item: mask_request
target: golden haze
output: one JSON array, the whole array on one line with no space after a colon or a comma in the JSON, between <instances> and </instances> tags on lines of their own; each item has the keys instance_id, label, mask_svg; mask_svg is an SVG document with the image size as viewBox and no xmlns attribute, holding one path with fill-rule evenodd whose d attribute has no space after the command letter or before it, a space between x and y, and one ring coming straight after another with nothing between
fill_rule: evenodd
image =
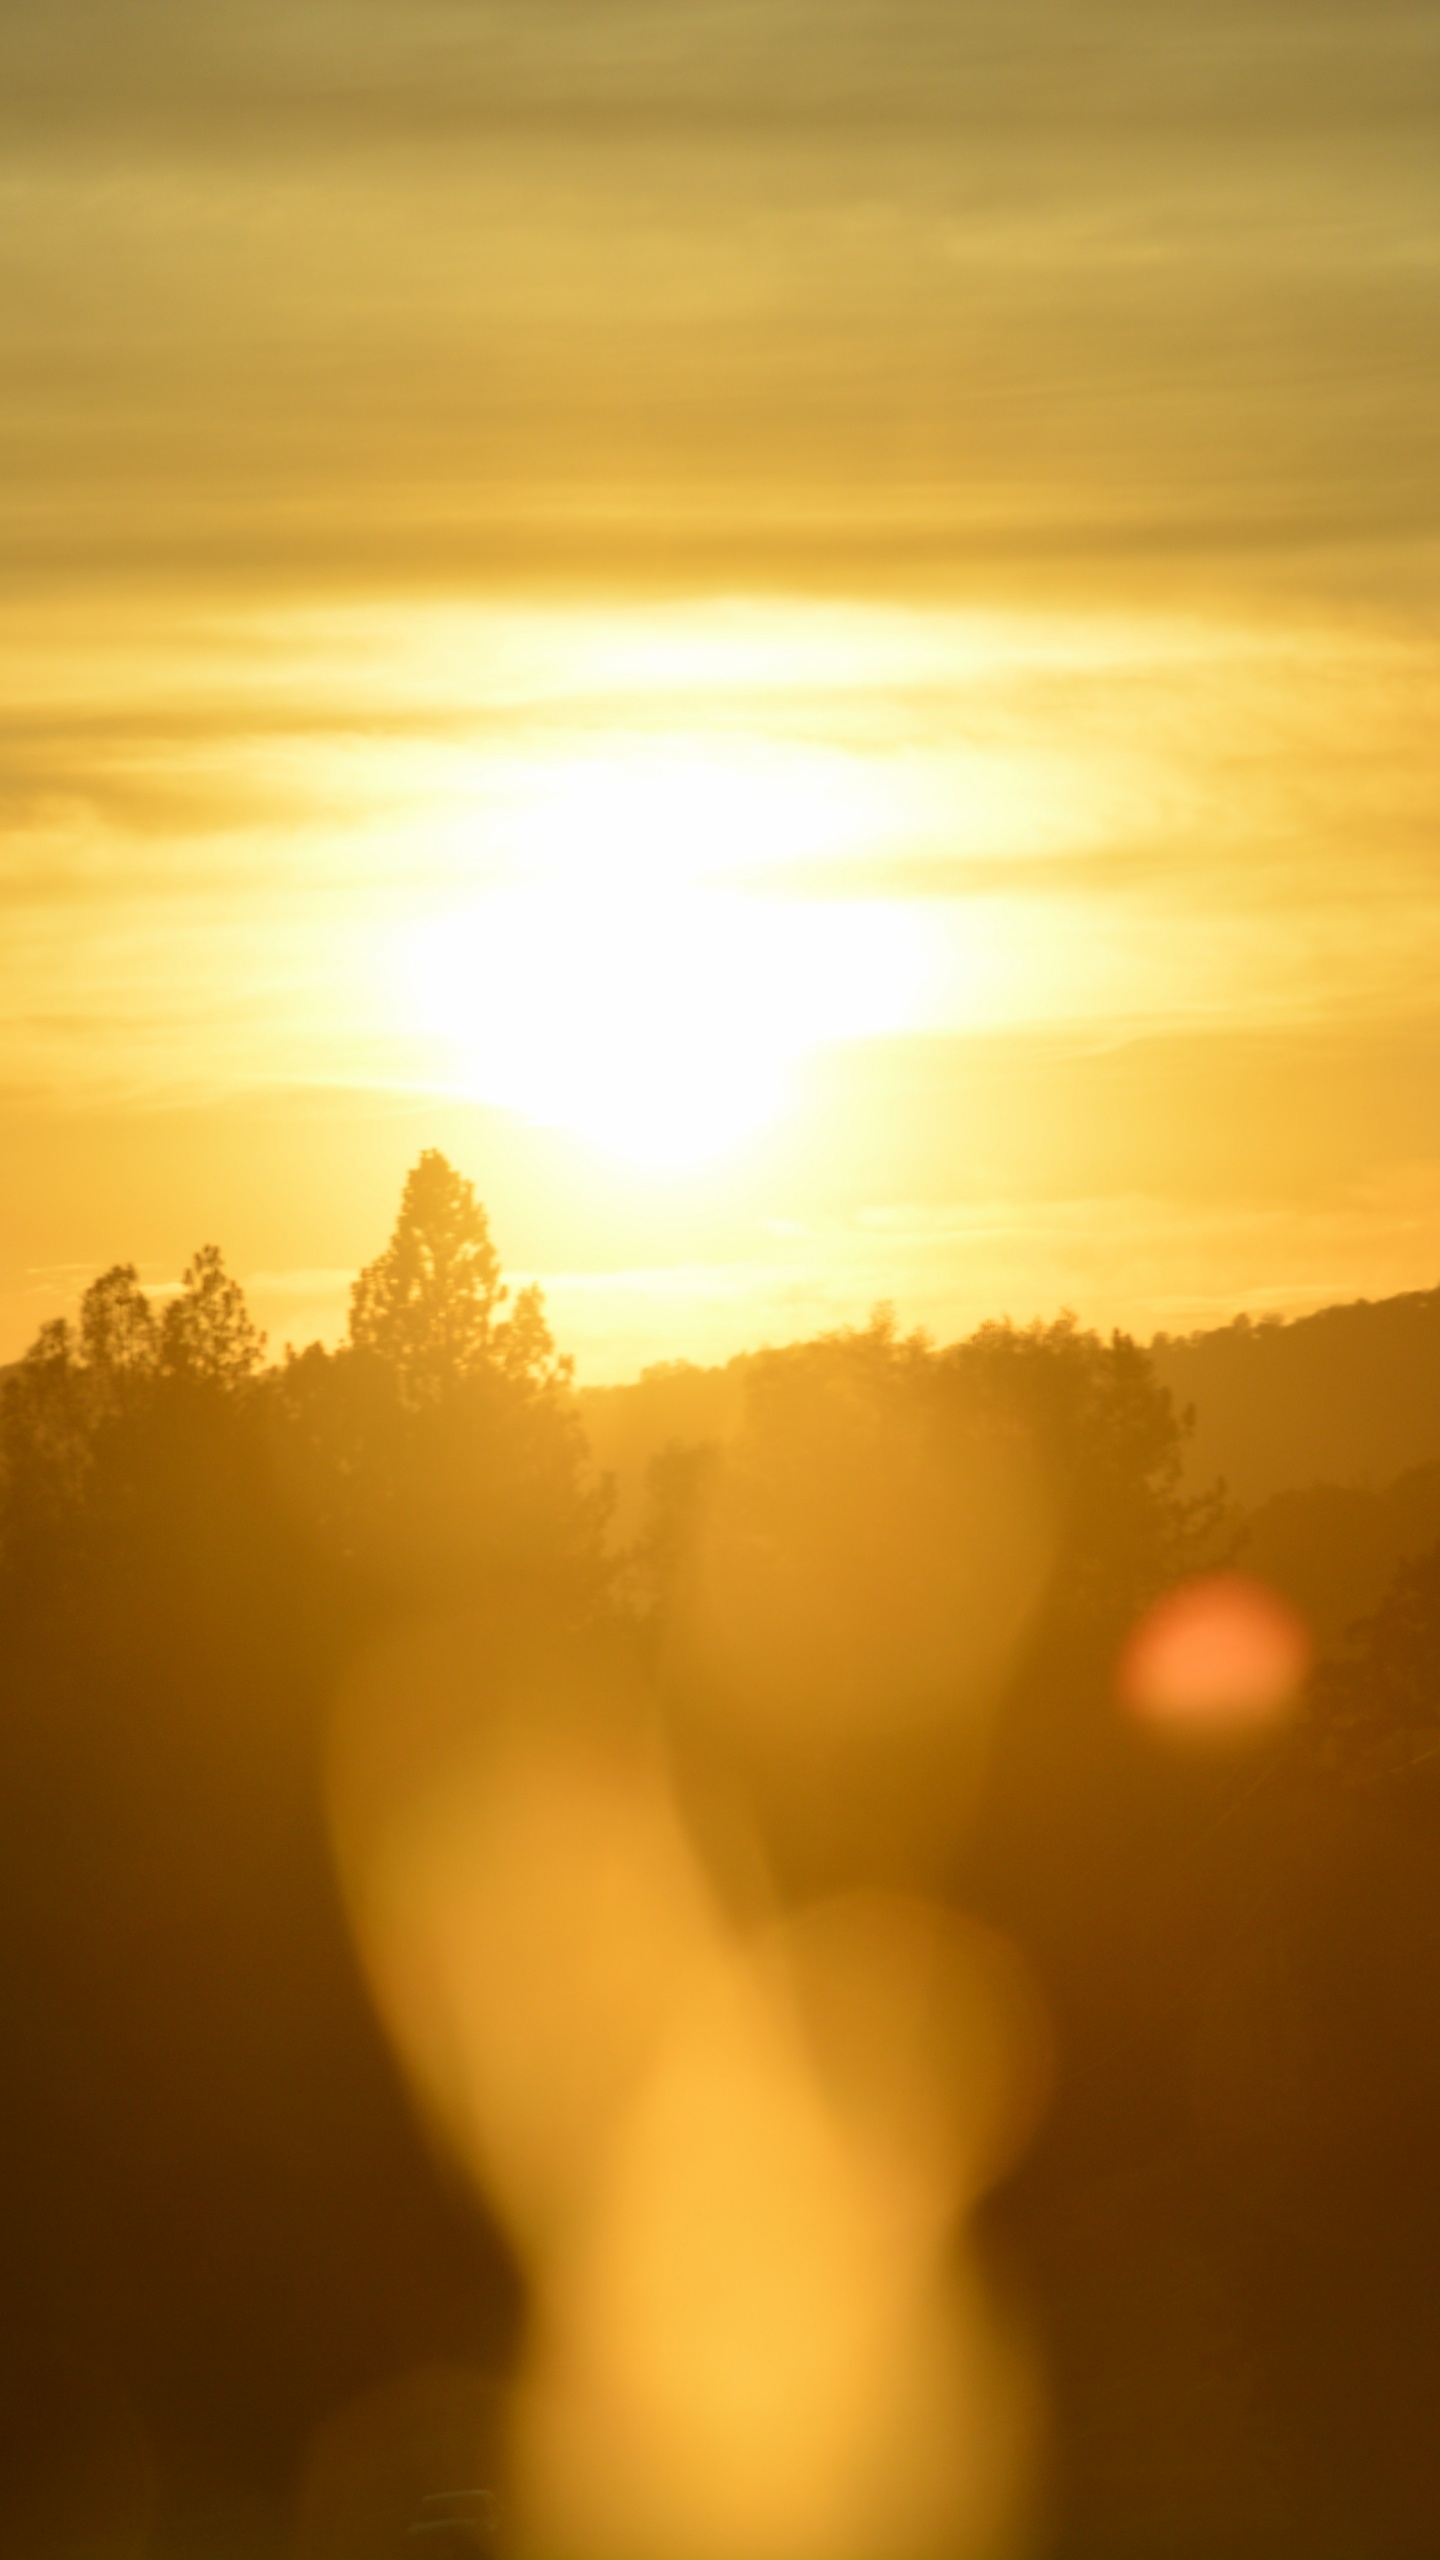
<instances>
[{"instance_id":1,"label":"golden haze","mask_svg":"<svg viewBox=\"0 0 1440 2560\"><path fill-rule=\"evenodd\" d=\"M11 1205L0 1247L0 1350L12 1352L122 1245L163 1286L201 1231L222 1236L276 1336L329 1333L415 1144L438 1139L475 1171L515 1264L539 1273L591 1379L855 1316L878 1294L945 1331L1001 1306L1163 1326L1426 1281L1435 1196L1433 439L1434 29L1412 8L1056 6L793 0L681 11L647 0L249 10L223 23L160 0L125 12L65 0L0 24L11 224L5 267L4 1137Z\"/></svg>"}]
</instances>

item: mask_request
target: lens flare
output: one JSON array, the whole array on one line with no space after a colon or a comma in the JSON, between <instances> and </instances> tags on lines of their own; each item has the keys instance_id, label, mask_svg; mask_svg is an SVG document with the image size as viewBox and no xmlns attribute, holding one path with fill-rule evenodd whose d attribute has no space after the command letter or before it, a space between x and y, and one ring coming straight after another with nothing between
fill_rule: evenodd
<instances>
[{"instance_id":1,"label":"lens flare","mask_svg":"<svg viewBox=\"0 0 1440 2560\"><path fill-rule=\"evenodd\" d=\"M1268 1730L1284 1718L1296 1702L1312 1660L1310 1634L1293 1608L1268 1586L1246 1575L1227 1573L1195 1579L1162 1596L1135 1629L1121 1659L1119 1693L1129 1711L1152 1728L1177 1735L1239 1739Z\"/></svg>"},{"instance_id":2,"label":"lens flare","mask_svg":"<svg viewBox=\"0 0 1440 2560\"><path fill-rule=\"evenodd\" d=\"M1012 1953L952 1913L901 1897L862 1894L741 1926L719 1900L638 1716L534 1684L472 1713L462 1638L372 1666L337 1727L333 1800L341 1869L378 2006L440 2131L508 2226L530 2279L531 2328L510 2414L507 2472L520 2548L552 2560L961 2560L992 2560L1014 2548L1033 2466L1037 2397L1030 2360L1001 2321L955 2224L1026 2130L1041 2081L1035 2005Z\"/></svg>"}]
</instances>

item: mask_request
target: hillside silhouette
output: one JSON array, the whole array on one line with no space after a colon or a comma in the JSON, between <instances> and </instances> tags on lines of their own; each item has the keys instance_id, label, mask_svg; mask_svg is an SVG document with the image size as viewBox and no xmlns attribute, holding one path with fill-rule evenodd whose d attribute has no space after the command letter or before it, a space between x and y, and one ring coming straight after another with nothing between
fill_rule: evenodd
<instances>
[{"instance_id":1,"label":"hillside silhouette","mask_svg":"<svg viewBox=\"0 0 1440 2560\"><path fill-rule=\"evenodd\" d=\"M1197 1483L1221 1476L1247 1510L1280 1491L1320 1484L1381 1488L1415 1467L1440 1461L1440 1288L1382 1299L1333 1306L1294 1320L1237 1318L1233 1323L1177 1338L1161 1335L1150 1345L1157 1372L1181 1408L1194 1407L1195 1426L1186 1465Z\"/></svg>"},{"instance_id":2,"label":"hillside silhouette","mask_svg":"<svg viewBox=\"0 0 1440 2560\"><path fill-rule=\"evenodd\" d=\"M272 1360L215 1246L160 1305L119 1262L6 1375L0 1409L0 1995L5 2061L0 2547L20 2553L376 2560L493 2483L503 2394L534 2367L536 2321L639 2050L627 1999L703 1931L734 1951L782 1945L859 2000L835 1948L899 1965L915 1935L854 1937L856 1912L922 1912L961 1949L980 1931L1022 1970L1054 2054L1053 2079L964 2225L978 2288L1023 2304L1049 2402L1040 2545L1065 2560L1418 2554L1440 2535L1432 2411L1440 2380L1440 2068L1440 1469L1432 1429L1440 1293L1145 1347L1061 1320L935 1344L890 1320L582 1395L532 1289L511 1293L474 1187L432 1149L408 1176L391 1239L356 1281L346 1342ZM1307 1617L1321 1660L1307 1688L1228 1742L1166 1733L1125 1702L1133 1640L1177 1591L1230 1592L1236 1562ZM445 1893L405 1902L406 1840L432 1837ZM902 2073L883 2141L916 2141L929 2122Z\"/></svg>"},{"instance_id":3,"label":"hillside silhouette","mask_svg":"<svg viewBox=\"0 0 1440 2560\"><path fill-rule=\"evenodd\" d=\"M1193 1408L1194 1426L1185 1448L1186 1474L1199 1487L1220 1478L1247 1512L1275 1494L1319 1484L1376 1489L1426 1464L1440 1463L1440 1288L1338 1306L1293 1320L1241 1318L1182 1337L1159 1335L1149 1345L1155 1371L1181 1411ZM619 1477L622 1499L631 1498L650 1456L669 1439L724 1438L736 1423L751 1354L712 1368L677 1360L654 1365L632 1385L584 1389L580 1398L592 1439Z\"/></svg>"}]
</instances>

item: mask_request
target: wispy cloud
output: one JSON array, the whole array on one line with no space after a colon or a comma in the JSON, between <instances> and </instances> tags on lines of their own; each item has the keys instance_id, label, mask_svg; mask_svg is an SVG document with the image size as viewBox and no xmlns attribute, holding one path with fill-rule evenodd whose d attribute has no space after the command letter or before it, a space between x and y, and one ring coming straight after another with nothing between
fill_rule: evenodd
<instances>
[{"instance_id":1,"label":"wispy cloud","mask_svg":"<svg viewBox=\"0 0 1440 2560\"><path fill-rule=\"evenodd\" d=\"M675 960L603 828L583 817L601 746L721 775L743 752L830 772L878 810L847 842L790 844L775 813L721 863L725 896L763 908L774 949L855 949L898 913L929 971L910 1033L810 1063L793 1102L806 1146L774 1149L728 1233L625 1251L627 1270L716 1269L717 1303L792 1304L796 1330L909 1284L871 1271L875 1232L844 1221L894 1202L1078 1201L1064 1253L1022 1217L1013 1250L1044 1301L1093 1250L1131 1257L1130 1304L1304 1287L1366 1261L1362 1179L1440 1150L1405 1074L1312 1077L1326 1041L1428 1038L1440 950L1440 664L1432 592L1440 519L1440 17L1411 0L602 0L266 0L228 11L165 0L0 0L0 532L9 632L0 642L0 1087L44 1107L286 1092L473 1093L406 936L484 959L486 898L517 872L515 812L548 771L570 832L531 863L593 1018L639 1006ZM1304 1251L1195 1204L1254 1198L1252 1155L1312 1221ZM610 862L618 885L598 994L568 891ZM581 1273L615 1262L612 1198L588 1243L520 1243L537 1267ZM351 1244L273 1235L251 1253L257 1271L337 1270ZM884 1229L926 1305L929 1243ZM1169 1082L1159 1050L1193 1037L1206 1065ZM700 1303L635 1283L637 1310ZM1076 1104L1103 1050L1108 1098ZM838 1220L816 1263L796 1239Z\"/></svg>"},{"instance_id":2,"label":"wispy cloud","mask_svg":"<svg viewBox=\"0 0 1440 2560\"><path fill-rule=\"evenodd\" d=\"M13 577L221 578L271 589L569 579L929 588L1108 573L1132 583L1163 561L1186 576L1308 574L1318 548L1364 554L1377 592L1404 578L1396 550L1435 535L1439 41L1434 12L1398 0L1358 13L1327 0L1102 0L1080 11L1057 0L690 0L423 0L202 12L175 0L7 0L0 18L0 130L7 127L5 539Z\"/></svg>"}]
</instances>

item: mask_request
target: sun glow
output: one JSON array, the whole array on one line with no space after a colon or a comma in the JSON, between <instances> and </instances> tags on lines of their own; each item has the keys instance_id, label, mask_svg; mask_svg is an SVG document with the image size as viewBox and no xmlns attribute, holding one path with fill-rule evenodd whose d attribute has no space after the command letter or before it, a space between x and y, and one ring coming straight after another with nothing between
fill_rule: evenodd
<instances>
[{"instance_id":1,"label":"sun glow","mask_svg":"<svg viewBox=\"0 0 1440 2560\"><path fill-rule=\"evenodd\" d=\"M450 1073L468 1092L574 1134L611 1156L660 1171L704 1162L750 1138L777 1114L798 1058L823 1041L899 1028L911 1015L924 961L916 923L887 900L815 900L766 893L764 868L863 848L883 823L876 782L858 760L832 755L645 745L609 755L574 756L537 771L490 813L487 843L504 867L498 885L412 930L404 958L412 1008L450 1060Z\"/></svg>"}]
</instances>

